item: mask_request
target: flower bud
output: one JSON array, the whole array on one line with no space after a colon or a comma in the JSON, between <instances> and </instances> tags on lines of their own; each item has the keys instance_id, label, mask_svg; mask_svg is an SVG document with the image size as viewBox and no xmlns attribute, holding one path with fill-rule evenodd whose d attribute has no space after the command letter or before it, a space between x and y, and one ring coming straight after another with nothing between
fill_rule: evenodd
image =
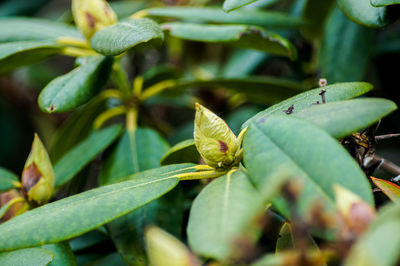
<instances>
[{"instance_id":1,"label":"flower bud","mask_svg":"<svg viewBox=\"0 0 400 266\"><path fill-rule=\"evenodd\" d=\"M334 188L335 196L336 200L336 204L340 214L338 218L339 219L340 231L339 233L342 240L352 241L359 237L368 227L370 223L375 217L375 210L368 204L364 201L357 195L339 185L335 185Z\"/></svg>"},{"instance_id":2,"label":"flower bud","mask_svg":"<svg viewBox=\"0 0 400 266\"><path fill-rule=\"evenodd\" d=\"M200 104L196 103L196 111L194 127L194 136L195 144L200 154L208 165L217 168L227 169L235 162L238 149L240 145L235 135L225 122L225 121Z\"/></svg>"},{"instance_id":3,"label":"flower bud","mask_svg":"<svg viewBox=\"0 0 400 266\"><path fill-rule=\"evenodd\" d=\"M6 211L2 217L0 217L2 221L6 221L10 219L27 211L29 207L26 201L24 199L23 201L19 201L15 203ZM19 199L23 199L21 194L15 189L11 189L10 191L4 192L0 194L0 207L4 206L8 203L14 200Z\"/></svg>"},{"instance_id":4,"label":"flower bud","mask_svg":"<svg viewBox=\"0 0 400 266\"><path fill-rule=\"evenodd\" d=\"M93 35L95 33L102 28L115 24L117 20L116 14L105 0L72 0L72 11L75 22L78 28L87 39L89 40Z\"/></svg>"},{"instance_id":5,"label":"flower bud","mask_svg":"<svg viewBox=\"0 0 400 266\"><path fill-rule=\"evenodd\" d=\"M150 265L155 266L163 266L167 265L176 266L200 266L200 264L196 257L192 254L186 246L173 236L157 227L153 226L146 230L146 243L147 253L150 261Z\"/></svg>"},{"instance_id":6,"label":"flower bud","mask_svg":"<svg viewBox=\"0 0 400 266\"><path fill-rule=\"evenodd\" d=\"M49 200L53 193L54 189L54 174L51 162L46 150L36 133L34 139L32 146L31 151L26 162L22 175L22 185L21 189L23 194L28 200L30 202L40 205L45 203Z\"/></svg>"}]
</instances>

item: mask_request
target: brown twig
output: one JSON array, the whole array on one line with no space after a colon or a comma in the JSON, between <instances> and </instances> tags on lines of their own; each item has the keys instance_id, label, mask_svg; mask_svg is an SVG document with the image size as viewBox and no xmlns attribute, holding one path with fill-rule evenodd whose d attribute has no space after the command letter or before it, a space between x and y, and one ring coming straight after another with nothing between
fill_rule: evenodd
<instances>
[{"instance_id":1,"label":"brown twig","mask_svg":"<svg viewBox=\"0 0 400 266\"><path fill-rule=\"evenodd\" d=\"M400 167L392 162L379 156L375 154L373 157L372 161L375 162L383 161L382 162L380 167L383 171L384 170L397 176L400 175Z\"/></svg>"},{"instance_id":2,"label":"brown twig","mask_svg":"<svg viewBox=\"0 0 400 266\"><path fill-rule=\"evenodd\" d=\"M383 135L375 136L375 140L378 141L392 138L396 137L400 137L400 133L396 133L398 134L387 134Z\"/></svg>"}]
</instances>

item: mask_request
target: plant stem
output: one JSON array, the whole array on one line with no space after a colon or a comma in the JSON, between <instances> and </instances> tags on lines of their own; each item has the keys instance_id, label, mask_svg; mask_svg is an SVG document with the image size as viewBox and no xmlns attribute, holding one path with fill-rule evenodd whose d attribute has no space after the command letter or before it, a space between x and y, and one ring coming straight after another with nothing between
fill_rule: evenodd
<instances>
[{"instance_id":1,"label":"plant stem","mask_svg":"<svg viewBox=\"0 0 400 266\"><path fill-rule=\"evenodd\" d=\"M116 86L122 93L122 94L125 98L129 98L131 95L129 82L128 77L126 73L123 69L119 60L116 60L113 65L112 79Z\"/></svg>"}]
</instances>

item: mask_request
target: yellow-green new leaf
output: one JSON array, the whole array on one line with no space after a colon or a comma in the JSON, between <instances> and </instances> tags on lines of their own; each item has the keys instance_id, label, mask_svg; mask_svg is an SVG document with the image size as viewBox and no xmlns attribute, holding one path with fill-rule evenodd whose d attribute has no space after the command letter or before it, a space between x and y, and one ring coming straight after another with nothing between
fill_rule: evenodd
<instances>
[{"instance_id":1,"label":"yellow-green new leaf","mask_svg":"<svg viewBox=\"0 0 400 266\"><path fill-rule=\"evenodd\" d=\"M386 180L381 179L377 178L371 177L371 179L376 186L387 196L393 201L399 203L400 203L400 186Z\"/></svg>"}]
</instances>

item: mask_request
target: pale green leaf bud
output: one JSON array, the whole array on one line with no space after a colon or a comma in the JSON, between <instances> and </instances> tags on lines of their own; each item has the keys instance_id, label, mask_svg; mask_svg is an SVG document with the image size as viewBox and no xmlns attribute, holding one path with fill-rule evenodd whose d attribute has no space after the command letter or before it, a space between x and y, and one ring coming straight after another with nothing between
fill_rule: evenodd
<instances>
[{"instance_id":1,"label":"pale green leaf bud","mask_svg":"<svg viewBox=\"0 0 400 266\"><path fill-rule=\"evenodd\" d=\"M45 203L49 200L52 195L54 191L54 185L55 181L53 169L50 159L46 150L43 144L36 133L33 141L31 151L26 162L22 175L22 185L21 189L24 195L28 200L30 202L40 205Z\"/></svg>"},{"instance_id":2,"label":"pale green leaf bud","mask_svg":"<svg viewBox=\"0 0 400 266\"><path fill-rule=\"evenodd\" d=\"M88 40L100 29L114 24L117 22L117 16L109 5L105 0L72 0L72 11L75 22L78 28L82 33Z\"/></svg>"},{"instance_id":3,"label":"pale green leaf bud","mask_svg":"<svg viewBox=\"0 0 400 266\"><path fill-rule=\"evenodd\" d=\"M236 157L240 144L232 131L224 121L212 112L200 104L196 103L196 111L194 127L194 136L195 144L200 154L208 165L217 168L228 169L232 164L236 162Z\"/></svg>"}]
</instances>

